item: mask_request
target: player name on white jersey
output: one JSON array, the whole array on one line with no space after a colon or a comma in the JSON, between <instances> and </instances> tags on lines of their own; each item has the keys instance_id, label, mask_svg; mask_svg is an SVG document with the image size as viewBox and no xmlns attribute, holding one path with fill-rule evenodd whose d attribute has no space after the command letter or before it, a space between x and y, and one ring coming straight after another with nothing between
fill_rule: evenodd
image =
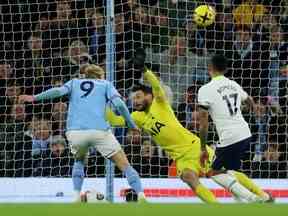
<instances>
[{"instance_id":1,"label":"player name on white jersey","mask_svg":"<svg viewBox=\"0 0 288 216\"><path fill-rule=\"evenodd\" d=\"M237 91L237 88L233 85L226 85L224 86L220 86L217 90L218 93L221 94L226 90L230 90Z\"/></svg>"}]
</instances>

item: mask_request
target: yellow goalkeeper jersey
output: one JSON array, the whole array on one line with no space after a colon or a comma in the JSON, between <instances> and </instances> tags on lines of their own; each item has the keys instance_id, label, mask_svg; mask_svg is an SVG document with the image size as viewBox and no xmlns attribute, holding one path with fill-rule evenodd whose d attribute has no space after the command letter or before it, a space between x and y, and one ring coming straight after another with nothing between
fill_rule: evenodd
<instances>
[{"instance_id":1,"label":"yellow goalkeeper jersey","mask_svg":"<svg viewBox=\"0 0 288 216\"><path fill-rule=\"evenodd\" d=\"M155 142L161 146L169 155L172 159L176 160L184 155L188 152L190 152L193 147L193 143L199 147L199 138L183 127L177 119L167 99L166 99L164 91L161 86L159 81L156 77L152 72L148 70L144 74L147 81L151 84L153 92L153 101L151 105L148 110L139 112L140 111L134 111L131 115L137 126L150 134ZM112 111L108 111L107 116L110 123L114 126L121 126L125 125L124 118L115 115Z\"/></svg>"}]
</instances>

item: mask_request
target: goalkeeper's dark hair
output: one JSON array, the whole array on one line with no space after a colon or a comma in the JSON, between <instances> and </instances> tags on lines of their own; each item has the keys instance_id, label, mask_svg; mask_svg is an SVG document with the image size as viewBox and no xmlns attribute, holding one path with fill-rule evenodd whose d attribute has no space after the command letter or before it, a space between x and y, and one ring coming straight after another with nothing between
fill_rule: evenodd
<instances>
[{"instance_id":1,"label":"goalkeeper's dark hair","mask_svg":"<svg viewBox=\"0 0 288 216\"><path fill-rule=\"evenodd\" d=\"M132 92L141 91L142 91L146 94L153 94L152 92L152 88L146 85L140 84L135 85L132 89Z\"/></svg>"},{"instance_id":2,"label":"goalkeeper's dark hair","mask_svg":"<svg viewBox=\"0 0 288 216\"><path fill-rule=\"evenodd\" d=\"M219 54L214 55L211 59L211 62L210 63L217 72L220 72L224 74L226 71L228 64L227 58L223 55Z\"/></svg>"}]
</instances>

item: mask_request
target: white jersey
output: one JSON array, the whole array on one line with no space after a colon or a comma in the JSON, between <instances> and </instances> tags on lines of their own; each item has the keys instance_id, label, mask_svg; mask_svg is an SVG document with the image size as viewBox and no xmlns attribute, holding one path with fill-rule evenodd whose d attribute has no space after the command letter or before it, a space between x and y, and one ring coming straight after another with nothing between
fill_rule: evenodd
<instances>
[{"instance_id":1,"label":"white jersey","mask_svg":"<svg viewBox=\"0 0 288 216\"><path fill-rule=\"evenodd\" d=\"M221 76L211 80L211 81L200 88L198 94L198 102L200 106L207 109L216 127L217 132L220 140L220 145L216 147L224 147L238 142L247 138L251 137L251 133L248 124L244 119L241 112L241 102L247 99L248 95L242 88L239 84L223 76Z\"/></svg>"}]
</instances>

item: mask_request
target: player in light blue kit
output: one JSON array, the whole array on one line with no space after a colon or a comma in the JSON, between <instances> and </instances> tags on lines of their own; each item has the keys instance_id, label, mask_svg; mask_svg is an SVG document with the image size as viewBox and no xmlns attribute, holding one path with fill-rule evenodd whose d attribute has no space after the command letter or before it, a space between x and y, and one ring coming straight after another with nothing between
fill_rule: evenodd
<instances>
[{"instance_id":1,"label":"player in light blue kit","mask_svg":"<svg viewBox=\"0 0 288 216\"><path fill-rule=\"evenodd\" d=\"M108 81L104 80L104 73L103 69L95 65L90 65L85 68L85 79L74 79L67 82L61 87L50 89L34 96L30 95L21 95L19 98L21 102L30 102L39 101L56 98L66 95L69 97L69 106L66 129L67 128L66 135L70 145L71 151L75 157L72 173L72 178L75 194L75 201L80 201L80 193L82 188L84 177L84 163L89 147L93 146L105 157L113 161L116 165L125 175L129 184L137 192L139 201L145 201L145 197L139 176L137 172L129 163L125 154L121 148L120 144L112 133L110 125L106 119L106 106L111 102L117 110L126 120L128 128L137 129L136 125L132 119L128 110L114 86Z\"/></svg>"}]
</instances>

